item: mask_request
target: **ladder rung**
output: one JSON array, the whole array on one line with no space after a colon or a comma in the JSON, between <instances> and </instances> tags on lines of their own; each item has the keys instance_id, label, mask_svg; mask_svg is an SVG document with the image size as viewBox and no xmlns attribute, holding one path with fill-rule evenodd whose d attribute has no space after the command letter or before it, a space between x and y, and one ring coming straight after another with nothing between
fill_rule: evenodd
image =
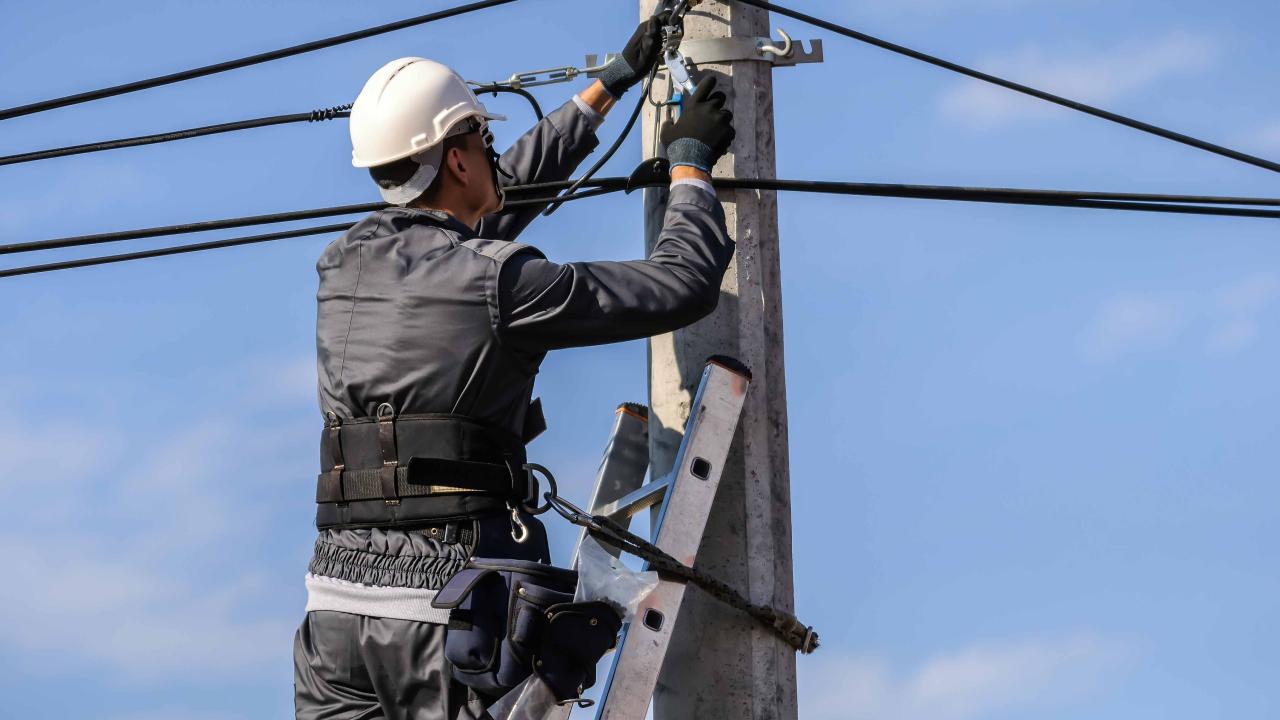
<instances>
[{"instance_id":1,"label":"ladder rung","mask_svg":"<svg viewBox=\"0 0 1280 720\"><path fill-rule=\"evenodd\" d=\"M625 518L631 518L640 512L661 502L670 486L670 477L664 478L648 483L613 502L607 504L598 510L596 514L603 515L615 521Z\"/></svg>"}]
</instances>

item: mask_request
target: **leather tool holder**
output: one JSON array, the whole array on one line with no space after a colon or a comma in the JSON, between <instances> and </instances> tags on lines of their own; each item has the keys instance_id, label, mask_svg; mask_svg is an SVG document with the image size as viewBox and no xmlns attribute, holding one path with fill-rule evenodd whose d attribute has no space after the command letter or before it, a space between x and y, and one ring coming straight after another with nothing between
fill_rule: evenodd
<instances>
[{"instance_id":1,"label":"leather tool holder","mask_svg":"<svg viewBox=\"0 0 1280 720\"><path fill-rule=\"evenodd\" d=\"M622 616L614 607L602 600L553 605L546 612L547 623L533 657L533 670L550 688L559 703L563 704L581 698L586 689L594 685L596 665L603 655L615 647L622 624Z\"/></svg>"},{"instance_id":2,"label":"leather tool holder","mask_svg":"<svg viewBox=\"0 0 1280 720\"><path fill-rule=\"evenodd\" d=\"M492 700L499 698L528 678L532 672L534 655L540 648L547 631L550 609L572 601L577 581L577 572L530 561L476 558L449 580L432 601L433 607L452 610L445 645L445 655L453 667L453 678Z\"/></svg>"}]
</instances>

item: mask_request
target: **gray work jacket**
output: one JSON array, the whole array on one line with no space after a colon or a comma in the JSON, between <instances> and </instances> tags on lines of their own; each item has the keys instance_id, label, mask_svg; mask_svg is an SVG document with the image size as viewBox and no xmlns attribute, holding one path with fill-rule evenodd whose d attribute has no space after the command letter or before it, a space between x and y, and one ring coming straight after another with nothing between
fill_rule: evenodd
<instances>
[{"instance_id":1,"label":"gray work jacket","mask_svg":"<svg viewBox=\"0 0 1280 720\"><path fill-rule=\"evenodd\" d=\"M389 402L398 413L457 413L523 436L535 377L547 350L641 338L681 328L710 313L717 303L721 281L735 248L726 231L723 208L709 191L686 184L672 187L661 236L648 259L624 262L551 263L536 248L513 241L544 206L518 206L483 219L475 231L441 213L396 207L372 213L327 247L318 262L317 348L321 411L345 419L374 416L380 403ZM565 180L598 143L587 117L571 101L544 118L502 155L500 165L511 177L503 182L521 184ZM381 553L388 552L381 530L323 532L320 541ZM368 584L398 582L369 567L364 570L346 565L343 580ZM608 222L601 222L602 235L608 237Z\"/></svg>"}]
</instances>

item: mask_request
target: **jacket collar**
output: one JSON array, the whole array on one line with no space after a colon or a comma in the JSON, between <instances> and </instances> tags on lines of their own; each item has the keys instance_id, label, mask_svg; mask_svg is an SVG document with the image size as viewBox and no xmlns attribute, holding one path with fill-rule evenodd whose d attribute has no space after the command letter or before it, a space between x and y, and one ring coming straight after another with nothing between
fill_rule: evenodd
<instances>
[{"instance_id":1,"label":"jacket collar","mask_svg":"<svg viewBox=\"0 0 1280 720\"><path fill-rule=\"evenodd\" d=\"M423 209L395 206L385 208L384 212L394 213L412 221L432 223L457 233L465 240L471 239L477 236L474 230L447 213L437 210Z\"/></svg>"}]
</instances>

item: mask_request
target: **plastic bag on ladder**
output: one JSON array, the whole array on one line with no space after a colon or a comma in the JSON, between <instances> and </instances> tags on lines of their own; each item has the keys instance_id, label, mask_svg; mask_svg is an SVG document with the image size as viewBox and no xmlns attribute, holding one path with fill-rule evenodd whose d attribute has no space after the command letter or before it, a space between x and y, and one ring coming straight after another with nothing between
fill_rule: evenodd
<instances>
[{"instance_id":1,"label":"plastic bag on ladder","mask_svg":"<svg viewBox=\"0 0 1280 720\"><path fill-rule=\"evenodd\" d=\"M622 624L632 620L640 603L658 584L658 574L652 571L641 572L632 570L607 551L592 537L586 536L580 544L577 588L573 603L549 609L549 625L539 653L534 656L534 673L491 708L490 713L497 720L544 720L557 705L576 703L585 708L593 702L581 698L582 693L595 682L595 663L612 648ZM606 647L598 643L605 635L599 631L602 626L612 630L612 639Z\"/></svg>"}]
</instances>

